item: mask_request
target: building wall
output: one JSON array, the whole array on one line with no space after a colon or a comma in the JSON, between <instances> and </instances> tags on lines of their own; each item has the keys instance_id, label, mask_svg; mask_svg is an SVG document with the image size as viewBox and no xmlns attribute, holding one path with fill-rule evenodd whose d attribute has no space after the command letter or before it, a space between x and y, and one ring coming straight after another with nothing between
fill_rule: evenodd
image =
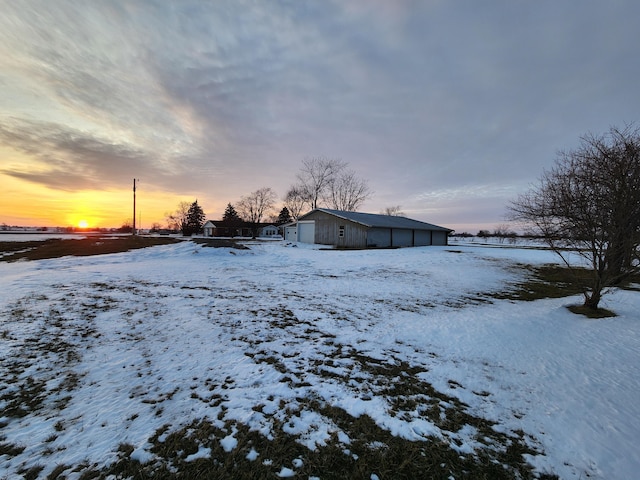
<instances>
[{"instance_id":1,"label":"building wall","mask_svg":"<svg viewBox=\"0 0 640 480\"><path fill-rule=\"evenodd\" d=\"M339 248L356 248L375 247L379 248L394 247L426 246L431 245L447 245L447 232L441 231L388 228L371 228L319 211L315 211L305 217L300 223L314 221L314 244L333 245ZM341 236L341 226L344 228Z\"/></svg>"},{"instance_id":2,"label":"building wall","mask_svg":"<svg viewBox=\"0 0 640 480\"><path fill-rule=\"evenodd\" d=\"M304 218L305 221L311 220L315 220L315 243L326 245L334 245L340 248L361 248L367 246L367 230L364 226L318 211L309 215ZM340 227L344 227L343 236L340 236Z\"/></svg>"},{"instance_id":3,"label":"building wall","mask_svg":"<svg viewBox=\"0 0 640 480\"><path fill-rule=\"evenodd\" d=\"M393 229L383 228L372 228L368 230L367 242L367 246L382 248L388 247L427 246L434 244L431 237L436 238L440 232L428 230ZM446 241L446 234L439 241ZM438 243L439 246L444 243Z\"/></svg>"},{"instance_id":4,"label":"building wall","mask_svg":"<svg viewBox=\"0 0 640 480\"><path fill-rule=\"evenodd\" d=\"M432 235L434 232L430 230L414 230L414 246L425 246L432 245Z\"/></svg>"},{"instance_id":5,"label":"building wall","mask_svg":"<svg viewBox=\"0 0 640 480\"><path fill-rule=\"evenodd\" d=\"M447 232L441 231L433 231L432 240L432 245L437 245L441 246L448 245L448 239Z\"/></svg>"},{"instance_id":6,"label":"building wall","mask_svg":"<svg viewBox=\"0 0 640 480\"><path fill-rule=\"evenodd\" d=\"M391 246L391 230L387 228L370 228L367 234L367 247L372 247L385 248Z\"/></svg>"},{"instance_id":7,"label":"building wall","mask_svg":"<svg viewBox=\"0 0 640 480\"><path fill-rule=\"evenodd\" d=\"M413 230L407 229L392 229L392 247L406 247L413 246Z\"/></svg>"}]
</instances>

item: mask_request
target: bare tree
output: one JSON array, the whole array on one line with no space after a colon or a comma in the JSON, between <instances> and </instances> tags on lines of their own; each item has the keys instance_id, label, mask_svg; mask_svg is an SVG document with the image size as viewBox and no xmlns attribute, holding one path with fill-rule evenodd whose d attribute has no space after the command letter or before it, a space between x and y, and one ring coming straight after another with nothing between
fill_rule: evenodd
<instances>
[{"instance_id":1,"label":"bare tree","mask_svg":"<svg viewBox=\"0 0 640 480\"><path fill-rule=\"evenodd\" d=\"M509 207L511 219L523 222L544 239L551 249L559 255L567 266L573 267L572 257L582 256L592 272L591 281L583 286L584 306L596 310L606 287L617 285L639 269L640 225L640 131L627 126L624 130L613 128L605 135L597 136L590 134L581 138L581 145L574 151L560 152L554 168L543 173L539 185L516 199Z\"/></svg>"},{"instance_id":2,"label":"bare tree","mask_svg":"<svg viewBox=\"0 0 640 480\"><path fill-rule=\"evenodd\" d=\"M299 216L303 213L306 205L308 204L307 199L301 187L299 186L294 186L289 189L285 197L284 203L293 219L297 220Z\"/></svg>"},{"instance_id":3,"label":"bare tree","mask_svg":"<svg viewBox=\"0 0 640 480\"><path fill-rule=\"evenodd\" d=\"M369 196L371 192L366 181L357 177L353 171L343 171L338 174L330 184L330 201L333 209L347 211L356 211Z\"/></svg>"},{"instance_id":4,"label":"bare tree","mask_svg":"<svg viewBox=\"0 0 640 480\"><path fill-rule=\"evenodd\" d=\"M239 215L246 221L252 224L253 237L257 236L257 231L258 225L262 220L274 207L277 196L275 192L270 187L264 187L246 196L243 196L236 205Z\"/></svg>"},{"instance_id":5,"label":"bare tree","mask_svg":"<svg viewBox=\"0 0 640 480\"><path fill-rule=\"evenodd\" d=\"M346 169L348 163L335 159L321 158L304 159L300 173L297 176L298 184L292 187L288 193L285 202L293 217L297 218L306 205L312 210L326 204L336 210L356 211L371 194L370 190L366 181L357 177L353 171Z\"/></svg>"},{"instance_id":6,"label":"bare tree","mask_svg":"<svg viewBox=\"0 0 640 480\"><path fill-rule=\"evenodd\" d=\"M401 210L401 206L399 205L395 205L397 206L386 207L381 213L381 214L391 216L402 216L402 217L406 216L404 212Z\"/></svg>"},{"instance_id":7,"label":"bare tree","mask_svg":"<svg viewBox=\"0 0 640 480\"><path fill-rule=\"evenodd\" d=\"M502 224L497 226L494 230L493 235L494 237L498 238L500 243L504 243L505 239L509 238L510 239L514 239L517 237L517 233L510 229L510 226L506 224ZM515 243L514 241L510 243Z\"/></svg>"},{"instance_id":8,"label":"bare tree","mask_svg":"<svg viewBox=\"0 0 640 480\"><path fill-rule=\"evenodd\" d=\"M165 217L167 224L168 228L171 230L177 231L182 229L183 225L186 225L188 218L188 214L191 203L184 201L180 201L177 208L174 212L169 212L165 213Z\"/></svg>"},{"instance_id":9,"label":"bare tree","mask_svg":"<svg viewBox=\"0 0 640 480\"><path fill-rule=\"evenodd\" d=\"M310 207L312 209L318 208L319 204L327 195L333 182L341 171L346 167L345 163L337 159L321 158L311 158L303 160L303 165L300 172L297 176L299 183L297 188L300 195Z\"/></svg>"}]
</instances>

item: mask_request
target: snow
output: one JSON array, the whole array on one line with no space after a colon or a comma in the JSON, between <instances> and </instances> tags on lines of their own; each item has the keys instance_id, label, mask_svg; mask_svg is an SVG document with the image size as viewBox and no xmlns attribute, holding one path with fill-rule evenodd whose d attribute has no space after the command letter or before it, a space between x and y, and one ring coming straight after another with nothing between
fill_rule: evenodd
<instances>
[{"instance_id":1,"label":"snow","mask_svg":"<svg viewBox=\"0 0 640 480\"><path fill-rule=\"evenodd\" d=\"M220 442L220 443L223 448L225 452L229 452L233 451L236 447L238 442L237 442L236 438L232 435L228 435L227 437L223 438Z\"/></svg>"},{"instance_id":2,"label":"snow","mask_svg":"<svg viewBox=\"0 0 640 480\"><path fill-rule=\"evenodd\" d=\"M245 458L250 461L254 461L258 458L259 454L254 448L252 448Z\"/></svg>"},{"instance_id":3,"label":"snow","mask_svg":"<svg viewBox=\"0 0 640 480\"><path fill-rule=\"evenodd\" d=\"M108 464L116 460L119 444L132 445L134 459L153 461L149 439L166 423L177 429L203 417L222 427L213 393L219 395L225 407L224 416L270 436L272 414L309 449L320 448L335 434L346 447L350 440L332 421L298 403L299 398L319 398L356 416L365 414L393 434L413 441L433 436L453 442L461 453L471 452L477 445L471 425L455 433L442 431L425 417L390 416L387 401L356 372L348 356L336 357L336 349L342 345L370 358L425 367L419 376L439 391L465 402L473 413L498 422L495 429L524 432L542 453L528 458L539 472L555 473L564 479L635 479L640 462L636 444L640 436L640 321L640 293L617 289L603 299L604 306L618 313L617 317L592 321L568 312L566 305L579 302L579 297L521 302L493 299L487 294L505 290L525 274L516 264L558 262L550 251L463 244L454 246L362 251L325 251L312 246L273 242L252 243L249 250L209 248L185 242L118 254L0 264L0 409L9 408L4 396L28 378L39 381L47 393L40 406L21 416L0 417L1 442L25 447L20 455L0 455L0 478L15 476L23 468L43 464L43 479L58 465ZM238 445L233 431L220 441L226 452ZM278 466L281 477L294 476L297 459L292 466ZM210 456L210 450L203 447L188 460ZM348 383L332 380L330 374L350 378ZM310 367L320 363L327 376ZM261 452L253 450L247 458L256 460Z\"/></svg>"},{"instance_id":4,"label":"snow","mask_svg":"<svg viewBox=\"0 0 640 480\"><path fill-rule=\"evenodd\" d=\"M295 471L287 467L282 467L280 472L278 473L278 477L285 478L290 478L295 476Z\"/></svg>"},{"instance_id":5,"label":"snow","mask_svg":"<svg viewBox=\"0 0 640 480\"><path fill-rule=\"evenodd\" d=\"M194 461L198 459L209 458L211 454L211 449L206 447L200 446L199 450L195 453L188 456L185 459L186 462L190 462Z\"/></svg>"}]
</instances>

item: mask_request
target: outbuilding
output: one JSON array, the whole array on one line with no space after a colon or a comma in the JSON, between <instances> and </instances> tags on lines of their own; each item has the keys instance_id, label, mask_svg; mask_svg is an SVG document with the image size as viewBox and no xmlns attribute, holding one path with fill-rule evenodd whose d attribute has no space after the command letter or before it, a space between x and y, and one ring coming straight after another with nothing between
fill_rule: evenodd
<instances>
[{"instance_id":1,"label":"outbuilding","mask_svg":"<svg viewBox=\"0 0 640 480\"><path fill-rule=\"evenodd\" d=\"M296 235L297 242L330 245L340 248L378 248L424 246L433 245L448 245L448 235L454 230L400 216L395 216L335 210L318 208L300 217L297 223Z\"/></svg>"}]
</instances>

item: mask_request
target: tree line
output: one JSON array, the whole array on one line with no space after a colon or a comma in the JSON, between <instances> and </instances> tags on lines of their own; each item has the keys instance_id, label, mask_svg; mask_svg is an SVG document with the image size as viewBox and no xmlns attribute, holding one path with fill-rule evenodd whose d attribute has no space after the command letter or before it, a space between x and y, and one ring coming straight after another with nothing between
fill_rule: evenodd
<instances>
[{"instance_id":1,"label":"tree line","mask_svg":"<svg viewBox=\"0 0 640 480\"><path fill-rule=\"evenodd\" d=\"M252 231L253 237L257 235L258 226L266 220L277 225L288 223L296 220L300 215L308 210L323 207L339 210L357 211L372 193L367 181L358 177L354 171L349 169L347 163L337 159L318 157L303 160L301 170L296 176L296 182L287 192L282 202L284 206L277 215L275 208L278 202L278 197L274 190L269 187L264 187L242 197L234 204L228 203L221 222L230 228L247 224ZM180 231L187 236L201 232L206 219L206 215L196 199L193 203L179 202L177 210L165 214L168 228L175 231ZM154 223L154 227L160 227Z\"/></svg>"}]
</instances>

